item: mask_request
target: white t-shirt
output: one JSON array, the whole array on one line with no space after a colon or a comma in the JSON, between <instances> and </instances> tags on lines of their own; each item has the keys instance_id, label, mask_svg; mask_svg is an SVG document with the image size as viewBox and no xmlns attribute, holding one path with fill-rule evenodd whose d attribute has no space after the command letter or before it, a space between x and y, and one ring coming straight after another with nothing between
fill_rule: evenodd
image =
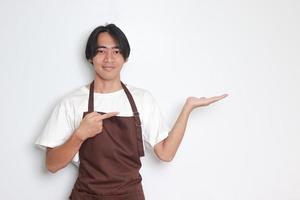
<instances>
[{"instance_id":1,"label":"white t-shirt","mask_svg":"<svg viewBox=\"0 0 300 200\"><path fill-rule=\"evenodd\" d=\"M42 132L34 143L36 145L44 150L47 146L52 148L63 144L71 135L75 129L79 127L84 112L88 111L88 102L89 90L87 86L83 86L62 98L62 99L56 106L53 111ZM157 144L168 136L170 129L166 123L156 101L149 91L129 85L126 85L134 100L140 116L142 130L142 134L145 148L145 142L147 142L149 146L153 148L155 144ZM122 89L117 91L109 93L100 93L94 92L94 111L103 112L112 112L116 111L120 113L116 116L133 116L132 110L124 89ZM76 166L79 166L79 153L77 152L72 161Z\"/></svg>"}]
</instances>

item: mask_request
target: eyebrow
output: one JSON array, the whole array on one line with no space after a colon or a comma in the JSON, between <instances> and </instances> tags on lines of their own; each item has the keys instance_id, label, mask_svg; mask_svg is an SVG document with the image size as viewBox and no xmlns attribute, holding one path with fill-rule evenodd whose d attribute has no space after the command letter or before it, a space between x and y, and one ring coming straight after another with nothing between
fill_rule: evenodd
<instances>
[{"instance_id":1,"label":"eyebrow","mask_svg":"<svg viewBox=\"0 0 300 200\"><path fill-rule=\"evenodd\" d=\"M101 45L96 47L98 48L97 49L101 48L105 48L105 49L109 48L109 47ZM113 46L112 49L120 49L119 46Z\"/></svg>"}]
</instances>

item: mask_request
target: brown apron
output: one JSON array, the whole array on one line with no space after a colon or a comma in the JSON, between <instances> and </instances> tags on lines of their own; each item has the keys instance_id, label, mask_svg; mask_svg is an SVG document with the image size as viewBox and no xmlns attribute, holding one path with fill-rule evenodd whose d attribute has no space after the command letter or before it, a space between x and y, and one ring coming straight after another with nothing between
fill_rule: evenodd
<instances>
[{"instance_id":1,"label":"brown apron","mask_svg":"<svg viewBox=\"0 0 300 200\"><path fill-rule=\"evenodd\" d=\"M145 155L144 154L141 125L139 115L133 97L125 85L121 82L123 88L130 103L133 112L133 116L115 116L103 120L103 124L102 133L95 136L84 141L79 151L80 164L78 177L75 183L69 199L74 200L145 200L142 185L142 178L139 172L141 165L140 157ZM90 85L88 105L88 111L83 113L83 117L87 114L94 111L94 80ZM97 113L104 114L102 111Z\"/></svg>"}]
</instances>

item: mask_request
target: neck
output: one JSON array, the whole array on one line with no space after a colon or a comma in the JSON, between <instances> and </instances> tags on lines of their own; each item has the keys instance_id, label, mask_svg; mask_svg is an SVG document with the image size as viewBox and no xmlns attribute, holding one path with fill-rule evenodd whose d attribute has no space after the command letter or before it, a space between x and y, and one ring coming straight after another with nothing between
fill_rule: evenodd
<instances>
[{"instance_id":1,"label":"neck","mask_svg":"<svg viewBox=\"0 0 300 200\"><path fill-rule=\"evenodd\" d=\"M111 80L106 80L101 78L97 76L95 76L94 83L94 92L103 93L109 93L117 91L121 89L122 89L122 87L121 83L120 78L115 79Z\"/></svg>"}]
</instances>

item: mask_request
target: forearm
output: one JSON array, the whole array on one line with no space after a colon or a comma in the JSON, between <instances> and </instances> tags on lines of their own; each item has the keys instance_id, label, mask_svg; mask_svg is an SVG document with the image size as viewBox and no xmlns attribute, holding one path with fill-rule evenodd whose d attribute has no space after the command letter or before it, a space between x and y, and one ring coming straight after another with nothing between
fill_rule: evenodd
<instances>
[{"instance_id":1,"label":"forearm","mask_svg":"<svg viewBox=\"0 0 300 200\"><path fill-rule=\"evenodd\" d=\"M46 158L46 166L49 171L53 173L65 167L71 161L74 156L79 150L81 146L82 142L77 136L76 133L77 130L75 130L68 140L63 144L54 148L49 148L47 149Z\"/></svg>"},{"instance_id":2,"label":"forearm","mask_svg":"<svg viewBox=\"0 0 300 200\"><path fill-rule=\"evenodd\" d=\"M161 145L160 150L158 149L160 156L161 159L165 161L171 161L174 157L183 138L186 128L189 116L192 110L190 107L185 104L182 109L173 127L170 132L168 137L164 140L163 141Z\"/></svg>"}]
</instances>

